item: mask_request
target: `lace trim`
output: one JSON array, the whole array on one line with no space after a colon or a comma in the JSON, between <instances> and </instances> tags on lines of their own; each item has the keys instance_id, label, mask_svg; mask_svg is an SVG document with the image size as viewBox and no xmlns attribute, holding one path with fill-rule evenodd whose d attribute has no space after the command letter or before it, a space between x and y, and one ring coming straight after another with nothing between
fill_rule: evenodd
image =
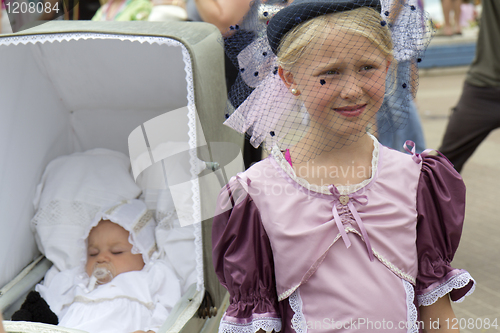
<instances>
[{"instance_id":1,"label":"lace trim","mask_svg":"<svg viewBox=\"0 0 500 333\"><path fill-rule=\"evenodd\" d=\"M289 299L289 303L292 310L293 310L294 314L291 321L292 328L295 332L300 333L307 333L307 325L302 309L303 304L300 295L298 288L297 290L293 292Z\"/></svg>"},{"instance_id":2,"label":"lace trim","mask_svg":"<svg viewBox=\"0 0 500 333\"><path fill-rule=\"evenodd\" d=\"M197 175L199 174L198 166L199 160L197 156L197 122L197 116L195 102L195 97L193 81L193 75L191 61L191 56L188 51L183 45L179 43L182 47L183 60L185 64L186 79L187 83L188 117L188 130L190 153L190 171L193 179L192 183L193 217L194 221L195 249L197 280L197 291L201 291L204 290L203 249L201 219L201 208L200 189Z\"/></svg>"},{"instance_id":3,"label":"lace trim","mask_svg":"<svg viewBox=\"0 0 500 333\"><path fill-rule=\"evenodd\" d=\"M282 326L281 319L277 318L258 318L252 320L252 322L244 324L235 323L230 321L221 320L219 327L219 333L255 333L261 329L267 332L272 331L276 332L280 332Z\"/></svg>"},{"instance_id":4,"label":"lace trim","mask_svg":"<svg viewBox=\"0 0 500 333\"><path fill-rule=\"evenodd\" d=\"M77 201L68 202L59 200L53 200L46 205L39 208L37 212L31 221L32 227L35 228L39 225L42 226L67 225L73 225L82 227L86 227L88 225L88 221L93 219L97 213L101 209L99 206ZM67 216L71 216L71 219L68 219Z\"/></svg>"},{"instance_id":5,"label":"lace trim","mask_svg":"<svg viewBox=\"0 0 500 333\"><path fill-rule=\"evenodd\" d=\"M151 311L155 309L155 305L154 304L150 302L146 303L141 301L136 298L131 297L127 296L118 296L114 298L106 298L96 299L98 300L91 299L81 296L76 296L73 300L73 302L68 304L63 305L63 307L66 307L74 303L95 304L100 303L107 302L119 299L124 299L138 303L142 305Z\"/></svg>"},{"instance_id":6,"label":"lace trim","mask_svg":"<svg viewBox=\"0 0 500 333\"><path fill-rule=\"evenodd\" d=\"M116 209L125 203L126 203L126 200L121 201L119 204L118 204L110 208L103 214L108 215L109 215L113 214Z\"/></svg>"},{"instance_id":7,"label":"lace trim","mask_svg":"<svg viewBox=\"0 0 500 333\"><path fill-rule=\"evenodd\" d=\"M306 180L297 176L295 172L283 155L283 154L277 145L272 147L271 154L281 168L290 178L301 186L310 191L328 195L332 195L327 185L319 186L321 185L311 184ZM372 154L372 170L370 178L365 180L360 183L346 186L337 186L338 191L343 195L349 194L357 191L369 184L373 179L377 169L379 157L379 143L375 137L368 133L368 135L372 138L374 146Z\"/></svg>"},{"instance_id":8,"label":"lace trim","mask_svg":"<svg viewBox=\"0 0 500 333\"><path fill-rule=\"evenodd\" d=\"M7 332L26 332L49 333L85 333L80 330L72 329L46 324L32 322L16 321L10 321L4 320L3 324Z\"/></svg>"},{"instance_id":9,"label":"lace trim","mask_svg":"<svg viewBox=\"0 0 500 333\"><path fill-rule=\"evenodd\" d=\"M416 278L404 272L393 264L372 248L375 257L383 264L399 277L409 282L414 285L416 285Z\"/></svg>"},{"instance_id":10,"label":"lace trim","mask_svg":"<svg viewBox=\"0 0 500 333\"><path fill-rule=\"evenodd\" d=\"M402 282L405 289L406 294L407 310L407 321L408 333L418 333L419 329L417 324L418 314L414 301L415 295L414 286L404 279L401 279Z\"/></svg>"},{"instance_id":11,"label":"lace trim","mask_svg":"<svg viewBox=\"0 0 500 333\"><path fill-rule=\"evenodd\" d=\"M450 279L426 294L421 295L417 295L418 302L419 306L428 306L433 304L440 298L444 296L454 289L460 289L468 285L472 281L474 283L469 291L462 297L456 301L452 301L455 303L459 303L463 301L465 297L470 295L474 292L475 288L475 281L472 277L468 272L464 272L454 276Z\"/></svg>"},{"instance_id":12,"label":"lace trim","mask_svg":"<svg viewBox=\"0 0 500 333\"><path fill-rule=\"evenodd\" d=\"M141 216L138 222L136 222L135 227L134 225L133 232L136 234L138 234L146 225L148 223L154 218L154 214L152 211L148 210Z\"/></svg>"},{"instance_id":13,"label":"lace trim","mask_svg":"<svg viewBox=\"0 0 500 333\"><path fill-rule=\"evenodd\" d=\"M175 214L176 214L176 211L172 210L173 211L166 211L156 210L156 218L158 227L161 227L165 229L172 229L176 227L178 227L173 225L173 221L177 218Z\"/></svg>"},{"instance_id":14,"label":"lace trim","mask_svg":"<svg viewBox=\"0 0 500 333\"><path fill-rule=\"evenodd\" d=\"M123 41L141 42L139 43L147 42L151 44L155 43L160 45L181 46L184 50L185 46L182 43L169 37L142 36L113 34L92 32L69 32L67 33L63 32L61 33L50 33L34 35L11 36L3 38L0 38L0 45L36 44L38 42L42 43L51 42L73 41L83 39L117 39ZM190 76L192 79L192 70Z\"/></svg>"}]
</instances>

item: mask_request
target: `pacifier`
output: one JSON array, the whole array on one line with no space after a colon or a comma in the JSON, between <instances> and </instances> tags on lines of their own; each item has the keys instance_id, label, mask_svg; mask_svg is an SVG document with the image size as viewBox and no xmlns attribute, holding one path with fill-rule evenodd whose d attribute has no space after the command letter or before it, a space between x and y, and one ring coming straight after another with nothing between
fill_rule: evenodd
<instances>
[{"instance_id":1,"label":"pacifier","mask_svg":"<svg viewBox=\"0 0 500 333\"><path fill-rule=\"evenodd\" d=\"M93 271L92 275L96 278L96 282L99 284L105 284L109 282L113 279L115 275L114 273L114 269L111 264L107 263L102 263L100 264L96 264Z\"/></svg>"},{"instance_id":2,"label":"pacifier","mask_svg":"<svg viewBox=\"0 0 500 333\"><path fill-rule=\"evenodd\" d=\"M88 286L91 291L96 285L100 285L108 283L115 277L116 273L114 267L111 263L96 263L94 266L93 271L90 277L89 286Z\"/></svg>"}]
</instances>

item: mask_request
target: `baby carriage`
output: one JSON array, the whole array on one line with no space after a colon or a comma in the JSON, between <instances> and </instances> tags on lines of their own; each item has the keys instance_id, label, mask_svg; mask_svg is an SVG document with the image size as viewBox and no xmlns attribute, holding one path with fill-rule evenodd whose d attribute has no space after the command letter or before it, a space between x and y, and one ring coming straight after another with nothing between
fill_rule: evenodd
<instances>
[{"instance_id":1,"label":"baby carriage","mask_svg":"<svg viewBox=\"0 0 500 333\"><path fill-rule=\"evenodd\" d=\"M72 332L52 325L8 321L9 317L19 308L27 293L42 279L52 263L39 253L29 224L34 212L32 201L36 187L47 164L56 157L95 148L113 149L131 156L132 168L136 177L153 165L175 163L189 176L185 179L169 186L182 195L171 196L189 198L183 202L190 216L184 217L185 224L193 223L194 239L192 246L196 255L195 283L190 286L176 305L159 332L215 332L224 309L226 291L219 284L212 267L211 250L211 219L220 185L243 167L240 151L243 141L241 136L222 126L226 97L223 64L223 50L220 34L215 27L205 23L183 22L160 23L152 22L60 22L47 23L20 33L0 38L2 114L0 151L3 157L0 167L2 178L0 212L3 230L0 234L0 304L7 332ZM168 140L177 141L182 149L157 149ZM180 134L173 139L170 135L176 128Z\"/></svg>"}]
</instances>

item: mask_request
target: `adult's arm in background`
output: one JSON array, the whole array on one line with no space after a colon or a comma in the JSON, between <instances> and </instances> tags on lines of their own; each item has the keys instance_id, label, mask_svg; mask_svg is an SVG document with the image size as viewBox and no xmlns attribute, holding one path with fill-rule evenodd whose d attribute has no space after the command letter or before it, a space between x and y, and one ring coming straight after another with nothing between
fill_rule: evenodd
<instances>
[{"instance_id":1,"label":"adult's arm in background","mask_svg":"<svg viewBox=\"0 0 500 333\"><path fill-rule=\"evenodd\" d=\"M205 22L213 24L220 30L223 35L227 35L231 25L235 25L239 23L248 11L250 7L251 0L195 0L195 3L200 16L203 20Z\"/></svg>"}]
</instances>

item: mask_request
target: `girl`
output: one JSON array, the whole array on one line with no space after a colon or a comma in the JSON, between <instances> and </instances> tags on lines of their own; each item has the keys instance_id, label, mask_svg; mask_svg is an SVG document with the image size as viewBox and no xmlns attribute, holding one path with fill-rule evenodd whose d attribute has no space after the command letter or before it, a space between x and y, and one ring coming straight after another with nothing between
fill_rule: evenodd
<instances>
[{"instance_id":1,"label":"girl","mask_svg":"<svg viewBox=\"0 0 500 333\"><path fill-rule=\"evenodd\" d=\"M98 214L88 228L85 239L78 240L86 249L86 257L82 258L81 265L72 269L63 271L54 276L48 283L37 285L36 289L59 319L59 326L79 329L92 333L156 332L167 318L172 308L180 297L180 286L175 274L168 266L152 257L156 250L154 233L155 223L145 204L139 200L129 200L104 209Z\"/></svg>"},{"instance_id":2,"label":"girl","mask_svg":"<svg viewBox=\"0 0 500 333\"><path fill-rule=\"evenodd\" d=\"M445 158L424 153L420 155L410 151L412 144L408 140L404 148L412 154L404 154L384 147L370 134L377 112L386 112L383 96L401 91L393 86L400 83L391 77L396 66L387 18L392 13L381 13L377 0L296 0L267 21L267 41L259 38L239 55L241 79L255 90L225 123L251 135L250 141L256 145L264 141L271 151L270 156L231 180L218 197L218 209L213 228L213 253L215 269L221 282L230 292L230 304L221 322L220 332L256 332L262 330L280 332L372 332L376 330L401 332L450 331L453 313L449 300L460 301L474 290L474 281L468 272L450 266L460 238L465 206L465 189L462 180ZM397 47L411 46L408 33ZM403 89L413 88L415 82L402 82ZM273 53L277 56L277 64L267 57ZM408 13L416 12L419 8L409 8ZM270 73L262 78L267 67Z\"/></svg>"}]
</instances>

